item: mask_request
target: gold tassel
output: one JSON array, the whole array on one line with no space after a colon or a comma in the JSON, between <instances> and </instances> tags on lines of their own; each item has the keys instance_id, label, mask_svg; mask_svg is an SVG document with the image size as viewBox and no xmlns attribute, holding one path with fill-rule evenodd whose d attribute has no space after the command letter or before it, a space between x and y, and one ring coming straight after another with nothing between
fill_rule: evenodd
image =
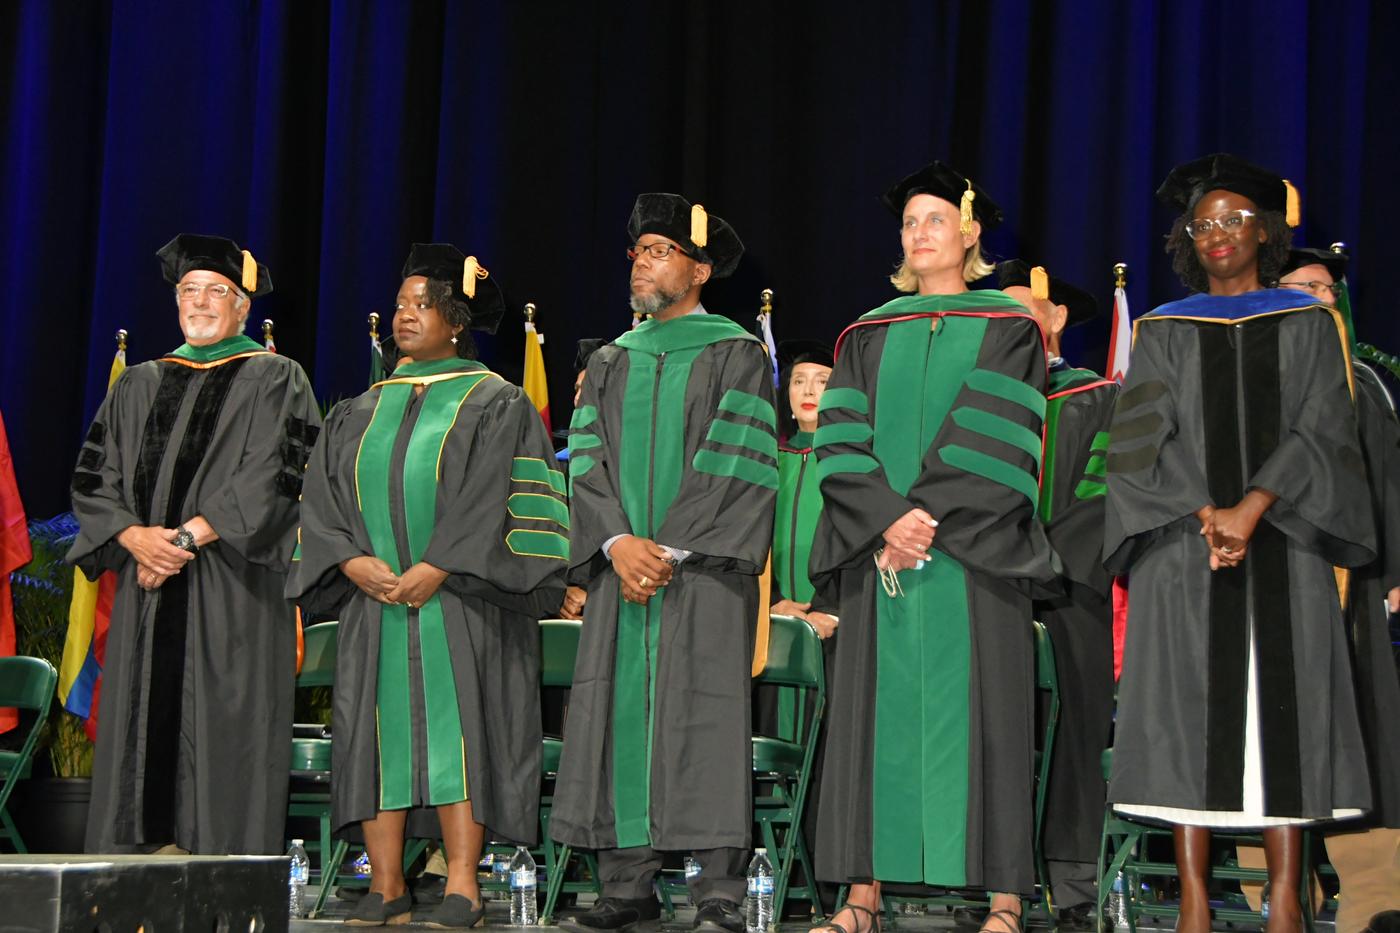
<instances>
[{"instance_id":1,"label":"gold tassel","mask_svg":"<svg viewBox=\"0 0 1400 933\"><path fill-rule=\"evenodd\" d=\"M963 236L970 236L973 232L973 203L975 196L971 181L967 180L967 190L962 194L960 205L960 231Z\"/></svg>"},{"instance_id":2,"label":"gold tassel","mask_svg":"<svg viewBox=\"0 0 1400 933\"><path fill-rule=\"evenodd\" d=\"M708 238L708 216L703 206L698 203L692 206L691 217L691 225L690 238L696 247L703 248L707 246Z\"/></svg>"},{"instance_id":3,"label":"gold tassel","mask_svg":"<svg viewBox=\"0 0 1400 933\"><path fill-rule=\"evenodd\" d=\"M241 282L243 290L250 294L257 290L258 276L257 264L250 251L244 249L242 253L243 260L241 276Z\"/></svg>"},{"instance_id":4,"label":"gold tassel","mask_svg":"<svg viewBox=\"0 0 1400 933\"><path fill-rule=\"evenodd\" d=\"M1286 206L1285 217L1287 225L1292 228L1296 228L1301 223L1301 211L1300 196L1296 187L1288 180L1284 178L1283 183L1286 189Z\"/></svg>"},{"instance_id":5,"label":"gold tassel","mask_svg":"<svg viewBox=\"0 0 1400 933\"><path fill-rule=\"evenodd\" d=\"M486 279L489 274L487 270L481 266L475 256L467 256L464 263L463 290L468 298L476 298L476 283L478 279Z\"/></svg>"},{"instance_id":6,"label":"gold tassel","mask_svg":"<svg viewBox=\"0 0 1400 933\"><path fill-rule=\"evenodd\" d=\"M1048 299L1050 294L1049 279L1046 269L1042 266L1035 266L1030 271L1030 283L1031 297L1035 299Z\"/></svg>"}]
</instances>

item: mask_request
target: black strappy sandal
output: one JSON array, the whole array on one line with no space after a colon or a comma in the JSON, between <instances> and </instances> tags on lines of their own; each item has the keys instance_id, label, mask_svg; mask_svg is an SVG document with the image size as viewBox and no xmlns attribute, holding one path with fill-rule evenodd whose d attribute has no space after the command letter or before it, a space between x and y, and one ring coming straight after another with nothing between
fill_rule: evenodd
<instances>
[{"instance_id":1,"label":"black strappy sandal","mask_svg":"<svg viewBox=\"0 0 1400 933\"><path fill-rule=\"evenodd\" d=\"M1024 933L1023 917L1021 912L1014 912L1007 909L991 910L984 919L979 933ZM1009 929L1005 931L997 931L989 930L987 924L994 919L999 919L1001 923L1006 925ZM1010 918L1013 923L1005 918Z\"/></svg>"},{"instance_id":2,"label":"black strappy sandal","mask_svg":"<svg viewBox=\"0 0 1400 933\"><path fill-rule=\"evenodd\" d=\"M822 930L834 930L838 933L879 933L880 928L879 917L877 913L861 905L848 902L835 911L830 920L810 928L809 933L815 933ZM833 919L845 910L850 910L857 919L851 931ZM871 917L869 926L862 928L858 911Z\"/></svg>"}]
</instances>

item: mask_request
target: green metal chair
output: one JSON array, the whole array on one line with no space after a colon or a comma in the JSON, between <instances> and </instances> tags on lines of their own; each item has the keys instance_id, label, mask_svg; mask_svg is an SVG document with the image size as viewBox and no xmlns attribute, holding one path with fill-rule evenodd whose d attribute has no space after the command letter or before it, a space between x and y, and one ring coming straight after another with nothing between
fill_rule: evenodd
<instances>
[{"instance_id":1,"label":"green metal chair","mask_svg":"<svg viewBox=\"0 0 1400 933\"><path fill-rule=\"evenodd\" d=\"M1147 850L1150 839L1165 839L1164 845L1169 845L1173 835L1172 826L1149 822L1117 813L1110 802L1105 809L1098 865L1099 883L1096 907L1097 927L1102 930L1113 927L1113 921L1104 917L1104 909L1119 873L1123 875L1122 889L1128 928L1136 933L1138 917L1174 917L1178 914L1178 905L1151 894L1144 895L1144 878L1177 878L1177 867L1174 861L1154 861ZM1310 834L1304 831L1302 843L1304 854L1299 891L1305 927L1311 933L1315 929L1311 887L1312 849ZM1211 876L1216 879L1267 881L1266 869L1240 867L1234 859L1228 857L1211 866ZM1265 919L1261 913L1249 909L1241 894L1238 904L1228 903L1212 910L1213 918L1231 923L1260 923ZM1213 841L1232 843L1225 847L1232 853L1238 843L1262 845L1262 837L1255 833L1212 830ZM1104 779L1108 780L1111 770L1112 748L1103 751L1101 760Z\"/></svg>"},{"instance_id":2,"label":"green metal chair","mask_svg":"<svg viewBox=\"0 0 1400 933\"><path fill-rule=\"evenodd\" d=\"M343 860L345 843L335 841L332 836L330 787L332 740L327 729L319 724L295 724L292 745L291 778L298 781L298 788L289 794L288 816L317 819L319 826L319 838L306 847L320 862L320 889L310 916L318 916L332 887L339 863ZM338 622L330 621L306 627L303 633L304 647L302 668L297 678L297 690L318 687L333 687L335 676Z\"/></svg>"},{"instance_id":3,"label":"green metal chair","mask_svg":"<svg viewBox=\"0 0 1400 933\"><path fill-rule=\"evenodd\" d=\"M1039 749L1034 757L1033 790L1034 796L1033 857L1040 895L1036 903L1046 916L1052 930L1056 929L1056 918L1050 894L1047 865L1044 855L1042 835L1049 777L1060 710L1060 690L1052 640L1045 625L1033 621L1036 689L1044 697L1046 716ZM988 903L987 894L951 892L931 897L907 897L889 894L882 895L882 905L888 922L894 924L897 904L914 903L949 907L966 906L982 907ZM843 885L837 904L844 904L847 888Z\"/></svg>"},{"instance_id":4,"label":"green metal chair","mask_svg":"<svg viewBox=\"0 0 1400 933\"><path fill-rule=\"evenodd\" d=\"M781 917L787 897L793 895L810 901L821 914L810 850L802 829L826 704L826 684L822 645L819 636L805 620L775 615L770 620L767 666L754 683L796 690L794 709L794 732L787 736L754 736L752 742L752 766L758 790L754 799L754 816L765 846L774 856L774 915ZM800 888L791 888L792 873L795 866L801 865L804 882Z\"/></svg>"},{"instance_id":5,"label":"green metal chair","mask_svg":"<svg viewBox=\"0 0 1400 933\"><path fill-rule=\"evenodd\" d=\"M568 881L566 876L573 853L572 847L554 842L550 837L549 826L552 804L552 793L542 794L540 803L541 851L543 856L546 882L546 901L540 917L541 924L551 924L560 893L601 892L596 863L593 853L581 852L587 880ZM540 621L541 667L541 688L569 688L572 684L582 622L573 620L551 619ZM557 775L563 742L562 737L545 736L543 740L542 781L552 787Z\"/></svg>"},{"instance_id":6,"label":"green metal chair","mask_svg":"<svg viewBox=\"0 0 1400 933\"><path fill-rule=\"evenodd\" d=\"M37 714L18 752L0 751L0 815L0 839L8 839L17 853L26 854L27 849L10 816L7 805L11 795L19 780L30 775L31 763L38 737L46 720L55 692L58 676L54 667L47 660L23 656L0 658L0 708L12 707L22 711L32 711Z\"/></svg>"}]
</instances>

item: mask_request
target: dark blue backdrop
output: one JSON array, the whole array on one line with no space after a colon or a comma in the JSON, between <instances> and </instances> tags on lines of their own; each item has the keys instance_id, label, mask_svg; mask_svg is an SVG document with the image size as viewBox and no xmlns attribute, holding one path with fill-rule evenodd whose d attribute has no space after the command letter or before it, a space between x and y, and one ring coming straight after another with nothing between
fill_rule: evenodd
<instances>
[{"instance_id":1,"label":"dark blue backdrop","mask_svg":"<svg viewBox=\"0 0 1400 933\"><path fill-rule=\"evenodd\" d=\"M133 363L180 344L172 297L152 252L179 230L229 234L273 269L277 292L254 305L249 326L273 317L280 350L303 362L324 399L356 393L366 385L366 313L389 308L409 242L446 239L479 256L516 302L539 304L556 421L567 419L574 339L617 334L627 325L624 220L638 191L679 190L732 222L749 247L737 276L706 291L707 305L749 323L763 287L776 289L778 335L834 337L842 324L892 296L884 278L898 254L896 227L874 198L890 181L935 156L968 171L1004 206L1009 225L989 238L994 253L1027 257L1110 298L1112 262L1128 261L1134 311L1181 295L1160 247L1171 218L1151 194L1173 163L1223 148L1276 168L1304 192L1303 243L1349 242L1363 337L1393 349L1399 342L1380 276L1400 258L1396 89L1400 87L1400 4L1205 0L939 3L597 2L87 2L24 0L0 4L0 163L5 184L0 199L0 400L29 514L44 517L66 507L68 471L104 388L117 327L130 329ZM518 376L522 342L517 318L482 350L507 377ZM1077 334L1070 347L1080 363L1102 366L1107 324Z\"/></svg>"}]
</instances>

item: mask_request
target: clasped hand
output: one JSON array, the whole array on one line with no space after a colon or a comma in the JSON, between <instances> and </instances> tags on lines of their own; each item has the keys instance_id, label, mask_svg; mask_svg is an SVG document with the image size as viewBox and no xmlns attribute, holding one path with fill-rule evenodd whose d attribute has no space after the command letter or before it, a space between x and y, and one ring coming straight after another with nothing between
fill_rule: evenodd
<instances>
[{"instance_id":1,"label":"clasped hand","mask_svg":"<svg viewBox=\"0 0 1400 933\"><path fill-rule=\"evenodd\" d=\"M1262 516L1278 498L1273 493L1257 488L1248 491L1238 504L1227 508L1217 508L1207 505L1197 511L1196 515L1201 524L1201 533L1208 545L1211 570L1236 567L1244 560L1252 537Z\"/></svg>"},{"instance_id":2,"label":"clasped hand","mask_svg":"<svg viewBox=\"0 0 1400 933\"><path fill-rule=\"evenodd\" d=\"M671 580L674 570L669 553L655 542L645 538L629 535L620 538L610 547L609 555L615 572L619 579L623 598L629 602L644 604Z\"/></svg>"},{"instance_id":3,"label":"clasped hand","mask_svg":"<svg viewBox=\"0 0 1400 933\"><path fill-rule=\"evenodd\" d=\"M402 604L412 608L419 608L433 596L447 577L447 572L425 562L419 562L400 575L395 575L387 563L377 557L362 555L342 562L341 570L359 589L371 598L384 604Z\"/></svg>"},{"instance_id":4,"label":"clasped hand","mask_svg":"<svg viewBox=\"0 0 1400 933\"><path fill-rule=\"evenodd\" d=\"M139 526L133 525L126 528L115 537L117 541L137 562L137 583L144 589L153 590L159 587L170 577L178 573L195 555L171 543L178 533L177 529L172 529L155 526Z\"/></svg>"},{"instance_id":5,"label":"clasped hand","mask_svg":"<svg viewBox=\"0 0 1400 933\"><path fill-rule=\"evenodd\" d=\"M897 571L912 569L922 561L932 560L928 551L936 533L937 521L923 509L915 507L890 525L883 534L885 546L877 561L878 569Z\"/></svg>"}]
</instances>

